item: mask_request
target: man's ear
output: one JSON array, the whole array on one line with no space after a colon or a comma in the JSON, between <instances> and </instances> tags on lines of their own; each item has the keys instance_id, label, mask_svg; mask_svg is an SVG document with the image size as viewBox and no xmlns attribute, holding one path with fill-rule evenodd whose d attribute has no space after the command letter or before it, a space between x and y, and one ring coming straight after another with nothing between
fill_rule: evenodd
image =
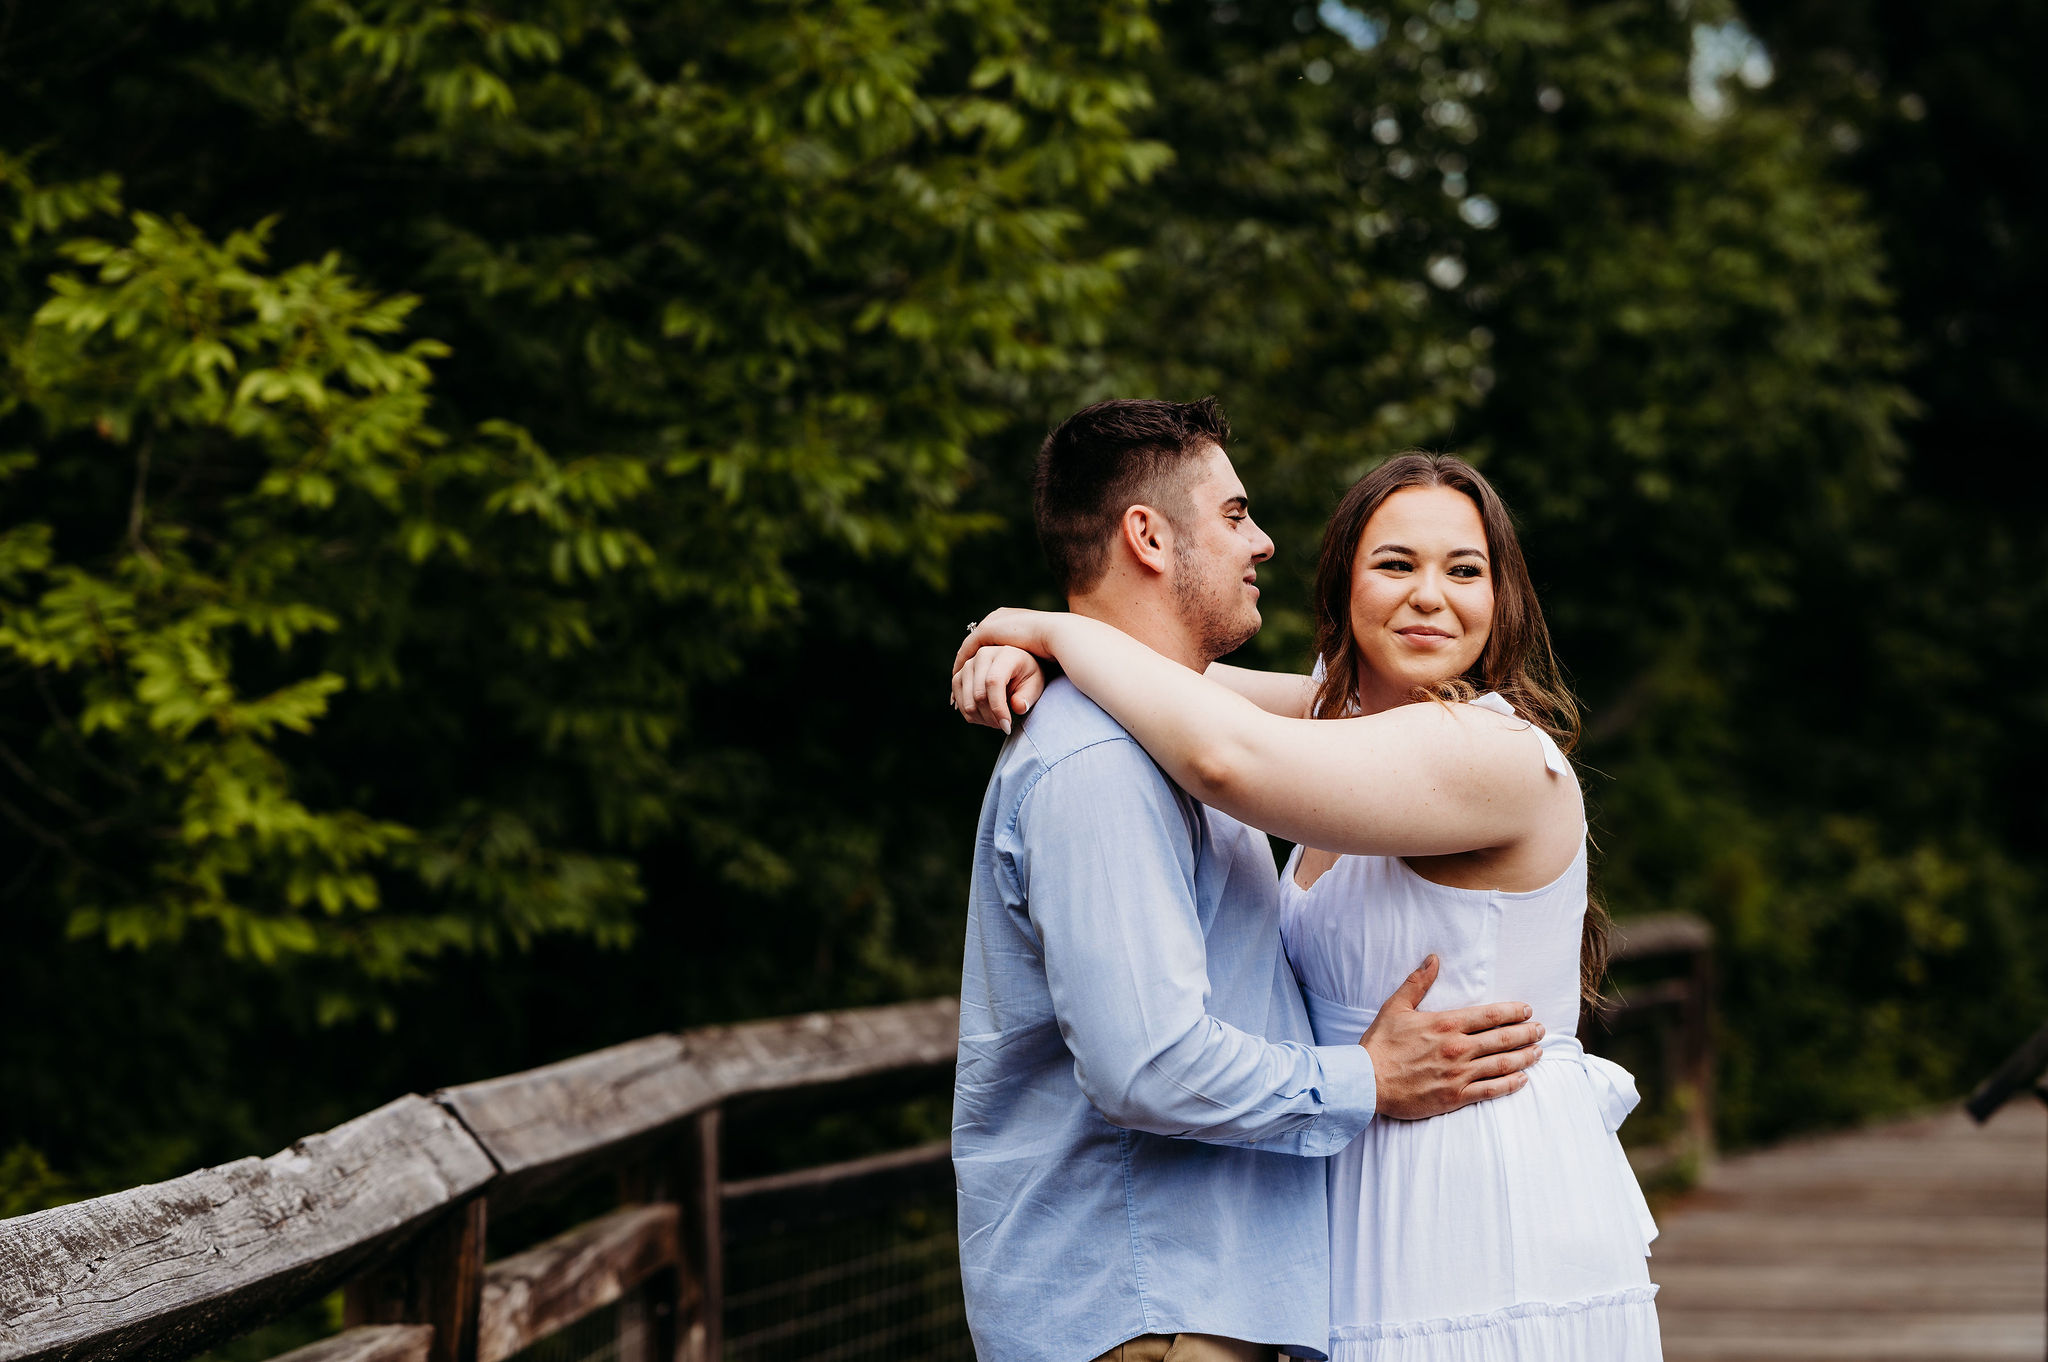
<instances>
[{"instance_id":1,"label":"man's ear","mask_svg":"<svg viewBox=\"0 0 2048 1362\"><path fill-rule=\"evenodd\" d=\"M1123 546L1142 568L1161 574L1167 572L1172 552L1172 527L1163 513L1146 505L1132 505L1125 510L1120 522L1120 538Z\"/></svg>"}]
</instances>

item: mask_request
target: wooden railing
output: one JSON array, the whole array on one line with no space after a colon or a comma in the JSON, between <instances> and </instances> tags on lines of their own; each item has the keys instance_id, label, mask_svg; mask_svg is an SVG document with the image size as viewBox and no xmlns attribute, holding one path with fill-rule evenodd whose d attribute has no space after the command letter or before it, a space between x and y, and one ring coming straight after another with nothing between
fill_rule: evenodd
<instances>
[{"instance_id":1,"label":"wooden railing","mask_svg":"<svg viewBox=\"0 0 2048 1362\"><path fill-rule=\"evenodd\" d=\"M944 1192L951 1186L946 1142L818 1167L730 1181L721 1154L727 1112L773 1094L832 1090L897 1074L938 1085L955 1060L958 1001L939 1000L655 1036L520 1074L401 1099L267 1159L251 1159L0 1223L0 1362L179 1362L342 1288L344 1329L274 1362L498 1362L608 1307L615 1316L615 1362L721 1362L727 1243ZM1711 932L1694 918L1660 916L1622 924L1613 959L1641 973L1647 962L1676 962L1677 975L1634 985L1597 1009L1583 1033L1596 1051L1634 1032L1660 1035L1667 1092L1683 1115L1683 1134L1668 1154L1703 1156L1712 1149ZM539 1244L487 1263L485 1233L493 1218L588 1184L609 1174L617 1207Z\"/></svg>"},{"instance_id":2,"label":"wooden railing","mask_svg":"<svg viewBox=\"0 0 2048 1362\"><path fill-rule=\"evenodd\" d=\"M1651 1033L1656 1036L1663 1104L1674 1109L1678 1131L1670 1138L1630 1149L1631 1161L1646 1179L1677 1170L1694 1175L1714 1153L1713 933L1708 923L1688 914L1670 913L1628 919L1615 924L1609 967L1618 974L1653 976L1609 985L1600 1004L1582 1018L1581 1035L1590 1050L1606 1054L1632 1034ZM1647 1111L1641 1115L1653 1119L1660 1113Z\"/></svg>"},{"instance_id":3,"label":"wooden railing","mask_svg":"<svg viewBox=\"0 0 2048 1362\"><path fill-rule=\"evenodd\" d=\"M251 1159L0 1223L0 1361L177 1362L343 1287L343 1332L287 1355L289 1362L497 1362L599 1310L618 1307L618 1362L712 1362L722 1356L724 1214L809 1216L828 1206L821 1187L842 1201L948 1175L944 1144L800 1173L730 1183L721 1178L721 1113L736 1100L952 1067L956 1051L958 1001L940 1000L656 1036L521 1074L399 1100L267 1159ZM619 1207L533 1248L486 1263L485 1234L489 1218L600 1171L613 1174Z\"/></svg>"},{"instance_id":4,"label":"wooden railing","mask_svg":"<svg viewBox=\"0 0 2048 1362\"><path fill-rule=\"evenodd\" d=\"M2048 1104L2048 1025L2043 1025L1976 1088L1964 1104L1966 1110L1979 1125L1983 1124L2007 1102L2023 1093L2029 1092Z\"/></svg>"},{"instance_id":5,"label":"wooden railing","mask_svg":"<svg viewBox=\"0 0 2048 1362\"><path fill-rule=\"evenodd\" d=\"M2044 1025L2024 1042L1992 1073L1981 1082L1964 1103L1965 1110L1980 1127L2012 1100L2028 1093L2048 1105L2048 1023ZM2048 1291L2044 1291L2044 1300L2048 1300Z\"/></svg>"}]
</instances>

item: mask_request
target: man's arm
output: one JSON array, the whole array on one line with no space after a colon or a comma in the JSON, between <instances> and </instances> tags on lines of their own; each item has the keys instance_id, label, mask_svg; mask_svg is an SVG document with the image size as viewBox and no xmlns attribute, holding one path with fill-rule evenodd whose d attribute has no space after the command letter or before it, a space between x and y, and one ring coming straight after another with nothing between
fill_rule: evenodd
<instances>
[{"instance_id":1,"label":"man's arm","mask_svg":"<svg viewBox=\"0 0 2048 1362\"><path fill-rule=\"evenodd\" d=\"M1213 661L1202 674L1249 700L1267 712L1289 718L1308 718L1315 685L1314 677L1297 673L1273 672L1239 667Z\"/></svg>"},{"instance_id":2,"label":"man's arm","mask_svg":"<svg viewBox=\"0 0 2048 1362\"><path fill-rule=\"evenodd\" d=\"M1039 933L1053 1004L1084 1095L1113 1124L1165 1135L1321 1157L1347 1145L1373 1116L1376 1090L1372 1061L1364 1047L1272 1042L1209 1015L1207 946L1196 914L1189 827L1171 788L1135 742L1114 739L1084 749L1055 764L1025 799L1017 825L1017 865L1031 921Z\"/></svg>"}]
</instances>

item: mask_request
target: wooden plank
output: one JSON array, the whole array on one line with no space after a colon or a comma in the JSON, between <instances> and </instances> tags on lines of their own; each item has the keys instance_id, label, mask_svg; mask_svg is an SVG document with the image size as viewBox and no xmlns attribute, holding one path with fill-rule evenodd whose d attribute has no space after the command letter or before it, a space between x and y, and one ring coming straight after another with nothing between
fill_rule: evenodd
<instances>
[{"instance_id":1,"label":"wooden plank","mask_svg":"<svg viewBox=\"0 0 2048 1362\"><path fill-rule=\"evenodd\" d=\"M1690 1309L1736 1310L1755 1316L1806 1312L1819 1308L1877 1319L1891 1313L1967 1312L2040 1310L2043 1291L2043 1264L2037 1260L1990 1261L1978 1258L1957 1262L1918 1256L1912 1260L1857 1264L1852 1271L1835 1258L1764 1264L1663 1262L1654 1273L1664 1295Z\"/></svg>"},{"instance_id":2,"label":"wooden plank","mask_svg":"<svg viewBox=\"0 0 2048 1362\"><path fill-rule=\"evenodd\" d=\"M476 1362L500 1362L540 1339L618 1300L658 1271L676 1266L679 1260L679 1212L676 1204L660 1204L626 1207L567 1232L536 1247L488 1265L483 1274Z\"/></svg>"},{"instance_id":3,"label":"wooden plank","mask_svg":"<svg viewBox=\"0 0 2048 1362\"><path fill-rule=\"evenodd\" d=\"M497 1197L545 1181L568 1166L655 1133L731 1097L841 1081L899 1070L950 1066L957 1050L958 1000L946 998L886 1007L800 1016L652 1037L523 1073L444 1090L438 1097L471 1130L501 1167L507 1180L492 1192Z\"/></svg>"},{"instance_id":4,"label":"wooden plank","mask_svg":"<svg viewBox=\"0 0 2048 1362\"><path fill-rule=\"evenodd\" d=\"M1894 1222L1905 1217L1951 1215L2031 1221L2043 1218L2042 1196L2037 1191L2032 1197L2016 1197L2008 1190L1993 1187L1953 1190L1884 1185L1866 1188L1851 1202L1845 1202L1839 1190L1827 1189L1812 1191L1793 1186L1771 1194L1776 1202L1776 1213L1783 1216L1829 1216L1851 1221L1862 1218Z\"/></svg>"},{"instance_id":5,"label":"wooden plank","mask_svg":"<svg viewBox=\"0 0 2048 1362\"><path fill-rule=\"evenodd\" d=\"M1620 963L1659 956L1710 950L1713 942L1712 927L1702 919L1686 913L1663 913L1617 920L1614 924L1609 958L1611 963Z\"/></svg>"},{"instance_id":6,"label":"wooden plank","mask_svg":"<svg viewBox=\"0 0 2048 1362\"><path fill-rule=\"evenodd\" d=\"M428 1362L434 1327L422 1324L388 1324L356 1327L273 1358L269 1362Z\"/></svg>"},{"instance_id":7,"label":"wooden plank","mask_svg":"<svg viewBox=\"0 0 2048 1362\"><path fill-rule=\"evenodd\" d=\"M184 1357L240 1333L340 1283L423 1224L492 1179L492 1162L457 1122L432 1102L408 1096L267 1159L246 1159L165 1182L0 1223L0 1361L82 1362Z\"/></svg>"},{"instance_id":8,"label":"wooden plank","mask_svg":"<svg viewBox=\"0 0 2048 1362\"><path fill-rule=\"evenodd\" d=\"M791 1226L857 1215L921 1193L953 1188L950 1140L940 1140L906 1150L725 1184L723 1198L728 1237L773 1235Z\"/></svg>"},{"instance_id":9,"label":"wooden plank","mask_svg":"<svg viewBox=\"0 0 2048 1362\"><path fill-rule=\"evenodd\" d=\"M1651 1265L1667 1362L1807 1362L1818 1359L1971 1362L2041 1357L2048 1340L2042 1254L2048 1243L2042 1200L2048 1193L2048 1112L2007 1109L2004 1132L1974 1127L1960 1112L1945 1112L1827 1137L1807 1139L1726 1160L1709 1174L1702 1189L1664 1211Z\"/></svg>"},{"instance_id":10,"label":"wooden plank","mask_svg":"<svg viewBox=\"0 0 2048 1362\"><path fill-rule=\"evenodd\" d=\"M2048 1224L2039 1218L1950 1215L1836 1217L1791 1216L1754 1210L1691 1209L1673 1218L1654 1246L1659 1261L1755 1264L1820 1260L1845 1265L1898 1260L1900 1244L1913 1244L1920 1255L1939 1258L2041 1262L2048 1253Z\"/></svg>"},{"instance_id":11,"label":"wooden plank","mask_svg":"<svg viewBox=\"0 0 2048 1362\"><path fill-rule=\"evenodd\" d=\"M2042 1318L2038 1313L1976 1314L1938 1312L1915 1315L1890 1314L1873 1323L1859 1316L1821 1312L1763 1318L1738 1311L1669 1310L1659 1300L1659 1312L1664 1334L1664 1362L2040 1362L2044 1350Z\"/></svg>"},{"instance_id":12,"label":"wooden plank","mask_svg":"<svg viewBox=\"0 0 2048 1362\"><path fill-rule=\"evenodd\" d=\"M2027 1158L2004 1158L1996 1151L1987 1151L1983 1158L1945 1159L1930 1167L1927 1156L1848 1151L1836 1158L1807 1162L1776 1161L1738 1164L1710 1186L1713 1195L1722 1200L1767 1196L1780 1193L1797 1194L1810 1200L1828 1198L1854 1203L1873 1196L1913 1194L1964 1196L1988 1191L2016 1197L2029 1186L2048 1193L2048 1178L2044 1178L2044 1150L2034 1149Z\"/></svg>"}]
</instances>

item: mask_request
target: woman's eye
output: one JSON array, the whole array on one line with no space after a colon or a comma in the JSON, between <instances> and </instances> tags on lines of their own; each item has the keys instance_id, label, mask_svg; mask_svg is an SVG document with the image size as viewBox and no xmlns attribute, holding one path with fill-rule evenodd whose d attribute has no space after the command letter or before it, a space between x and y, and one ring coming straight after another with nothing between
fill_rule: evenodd
<instances>
[{"instance_id":1,"label":"woman's eye","mask_svg":"<svg viewBox=\"0 0 2048 1362\"><path fill-rule=\"evenodd\" d=\"M1413 565L1406 560L1390 559L1375 564L1375 569L1386 570L1411 571Z\"/></svg>"},{"instance_id":2,"label":"woman's eye","mask_svg":"<svg viewBox=\"0 0 2048 1362\"><path fill-rule=\"evenodd\" d=\"M1479 578L1482 574L1481 569L1474 565L1462 565L1454 567L1450 570L1452 575L1470 578Z\"/></svg>"}]
</instances>

